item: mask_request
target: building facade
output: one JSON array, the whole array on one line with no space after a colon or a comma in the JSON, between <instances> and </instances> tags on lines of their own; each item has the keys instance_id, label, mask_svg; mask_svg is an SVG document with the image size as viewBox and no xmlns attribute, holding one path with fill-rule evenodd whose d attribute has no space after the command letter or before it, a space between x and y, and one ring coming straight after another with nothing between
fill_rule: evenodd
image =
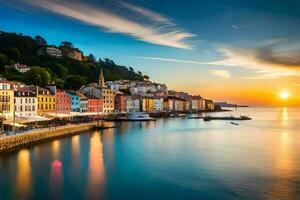
<instances>
[{"instance_id":1,"label":"building facade","mask_svg":"<svg viewBox=\"0 0 300 200\"><path fill-rule=\"evenodd\" d=\"M210 111L214 110L214 104L212 100L206 99L205 100L205 110L209 110Z\"/></svg>"},{"instance_id":2,"label":"building facade","mask_svg":"<svg viewBox=\"0 0 300 200\"><path fill-rule=\"evenodd\" d=\"M174 99L169 97L165 97L167 98L164 98L163 103L163 109L166 111L173 111L174 109Z\"/></svg>"},{"instance_id":3,"label":"building facade","mask_svg":"<svg viewBox=\"0 0 300 200\"><path fill-rule=\"evenodd\" d=\"M67 94L69 95L71 108L71 112L80 112L80 96L77 95L75 91L68 91Z\"/></svg>"},{"instance_id":4,"label":"building facade","mask_svg":"<svg viewBox=\"0 0 300 200\"><path fill-rule=\"evenodd\" d=\"M92 98L88 98L88 112L92 112L96 113L103 114L103 99Z\"/></svg>"},{"instance_id":5,"label":"building facade","mask_svg":"<svg viewBox=\"0 0 300 200\"><path fill-rule=\"evenodd\" d=\"M70 103L70 98L68 94L64 91L60 90L57 90L55 96L56 108L56 112L59 113L69 114L71 110Z\"/></svg>"},{"instance_id":6,"label":"building facade","mask_svg":"<svg viewBox=\"0 0 300 200\"><path fill-rule=\"evenodd\" d=\"M154 106L153 110L158 111L163 111L163 98L159 98L158 97L154 98Z\"/></svg>"},{"instance_id":7,"label":"building facade","mask_svg":"<svg viewBox=\"0 0 300 200\"><path fill-rule=\"evenodd\" d=\"M141 100L141 110L145 112L150 112L154 110L154 99L149 97L142 97Z\"/></svg>"},{"instance_id":8,"label":"building facade","mask_svg":"<svg viewBox=\"0 0 300 200\"><path fill-rule=\"evenodd\" d=\"M41 47L38 51L38 55L48 55L52 57L59 58L63 57L62 56L62 53L60 49L53 45L49 45L51 46L45 46Z\"/></svg>"},{"instance_id":9,"label":"building facade","mask_svg":"<svg viewBox=\"0 0 300 200\"><path fill-rule=\"evenodd\" d=\"M14 104L14 96L13 83L9 81L1 80L0 81L0 110L3 115L11 115L13 114Z\"/></svg>"},{"instance_id":10,"label":"building facade","mask_svg":"<svg viewBox=\"0 0 300 200\"><path fill-rule=\"evenodd\" d=\"M80 98L80 112L88 112L88 98L86 96L79 92L76 92L76 93Z\"/></svg>"},{"instance_id":11,"label":"building facade","mask_svg":"<svg viewBox=\"0 0 300 200\"><path fill-rule=\"evenodd\" d=\"M38 102L38 115L50 112L54 113L56 110L55 105L56 103L55 98L55 94L53 93L49 90L48 89L37 86L38 87L34 86L35 91L36 90Z\"/></svg>"},{"instance_id":12,"label":"building facade","mask_svg":"<svg viewBox=\"0 0 300 200\"><path fill-rule=\"evenodd\" d=\"M115 97L115 113L120 113L118 114L126 113L126 102L127 96L122 94L117 94Z\"/></svg>"},{"instance_id":13,"label":"building facade","mask_svg":"<svg viewBox=\"0 0 300 200\"><path fill-rule=\"evenodd\" d=\"M136 96L127 96L126 101L126 112L129 113L139 112L140 110L140 98Z\"/></svg>"},{"instance_id":14,"label":"building facade","mask_svg":"<svg viewBox=\"0 0 300 200\"><path fill-rule=\"evenodd\" d=\"M15 88L14 95L14 96L15 116L20 117L32 117L37 116L37 110L38 105L36 93L35 91L28 87L24 86L25 87L21 87Z\"/></svg>"}]
</instances>

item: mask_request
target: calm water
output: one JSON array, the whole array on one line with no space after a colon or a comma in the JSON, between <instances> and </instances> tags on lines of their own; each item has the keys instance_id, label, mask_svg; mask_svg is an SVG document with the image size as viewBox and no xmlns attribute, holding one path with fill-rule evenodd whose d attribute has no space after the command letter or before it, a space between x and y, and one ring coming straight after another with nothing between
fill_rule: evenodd
<instances>
[{"instance_id":1,"label":"calm water","mask_svg":"<svg viewBox=\"0 0 300 200\"><path fill-rule=\"evenodd\" d=\"M162 119L155 122L129 122L118 124L119 128L100 132L91 132L57 140L26 149L4 157L0 157L0 199L131 199L221 199L295 199L300 198L300 109L282 108L275 109L251 108L244 108L237 112L229 113L220 113L216 115L245 114L251 116L255 120L239 122L239 126L231 125L229 121L218 121L204 122L198 119Z\"/></svg>"}]
</instances>

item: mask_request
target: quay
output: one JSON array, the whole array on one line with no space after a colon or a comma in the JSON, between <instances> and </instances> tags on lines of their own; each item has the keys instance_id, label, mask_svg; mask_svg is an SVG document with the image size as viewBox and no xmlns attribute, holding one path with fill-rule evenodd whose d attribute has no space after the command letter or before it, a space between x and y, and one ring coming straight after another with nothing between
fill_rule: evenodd
<instances>
[{"instance_id":1,"label":"quay","mask_svg":"<svg viewBox=\"0 0 300 200\"><path fill-rule=\"evenodd\" d=\"M90 130L97 126L97 122L91 122L93 123L74 124L54 127L52 128L47 128L30 130L25 132L13 135L5 136L1 136L0 139L0 154L3 154L15 151L19 149L39 143L40 143L52 140L63 137L74 135L78 133L78 132Z\"/></svg>"},{"instance_id":2,"label":"quay","mask_svg":"<svg viewBox=\"0 0 300 200\"><path fill-rule=\"evenodd\" d=\"M247 116L242 116L238 117L230 116L221 117L213 116L207 116L203 117L197 116L195 117L190 117L187 119L203 119L204 121L219 120L249 120L253 119Z\"/></svg>"}]
</instances>

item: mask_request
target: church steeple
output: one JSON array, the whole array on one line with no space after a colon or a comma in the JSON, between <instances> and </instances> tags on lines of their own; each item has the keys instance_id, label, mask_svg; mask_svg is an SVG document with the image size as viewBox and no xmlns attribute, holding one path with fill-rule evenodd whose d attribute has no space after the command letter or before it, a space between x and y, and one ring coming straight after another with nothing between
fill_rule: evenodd
<instances>
[{"instance_id":1,"label":"church steeple","mask_svg":"<svg viewBox=\"0 0 300 200\"><path fill-rule=\"evenodd\" d=\"M106 87L104 78L102 70L102 67L101 69L101 73L100 71L98 83L99 87L104 87L102 88Z\"/></svg>"}]
</instances>

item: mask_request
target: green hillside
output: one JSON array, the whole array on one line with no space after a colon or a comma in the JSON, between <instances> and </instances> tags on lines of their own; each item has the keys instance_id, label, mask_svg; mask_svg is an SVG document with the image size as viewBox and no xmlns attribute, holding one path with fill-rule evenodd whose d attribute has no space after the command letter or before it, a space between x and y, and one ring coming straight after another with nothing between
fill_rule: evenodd
<instances>
[{"instance_id":1,"label":"green hillside","mask_svg":"<svg viewBox=\"0 0 300 200\"><path fill-rule=\"evenodd\" d=\"M72 89L77 89L83 84L84 84L96 81L102 67L106 80L116 80L120 79L137 80L142 80L149 77L139 72L135 72L133 68L115 64L111 59L96 59L91 53L88 57L88 61L79 61L68 58L61 58L59 59L48 56L38 56L37 53L38 49L43 45L47 44L46 40L39 35L34 38L20 34L12 33L0 32L0 74L8 80L11 80L23 82L27 84L36 84L43 85L53 83L61 88ZM16 63L26 64L32 67L31 70L23 74L13 69L6 69L4 65L10 65Z\"/></svg>"}]
</instances>

